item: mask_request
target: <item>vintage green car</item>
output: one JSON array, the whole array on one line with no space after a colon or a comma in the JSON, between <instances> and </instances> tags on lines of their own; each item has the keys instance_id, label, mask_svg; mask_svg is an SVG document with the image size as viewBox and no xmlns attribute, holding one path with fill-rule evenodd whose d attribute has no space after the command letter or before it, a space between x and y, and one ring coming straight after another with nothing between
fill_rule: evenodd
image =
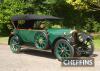
<instances>
[{"instance_id":1,"label":"vintage green car","mask_svg":"<svg viewBox=\"0 0 100 71\"><path fill-rule=\"evenodd\" d=\"M9 37L8 44L9 44L11 49L13 53L19 53L23 45L29 46L33 46L31 47L41 50L46 50L51 49L52 53L54 53L54 54L58 60L63 60L61 59L71 57L78 56L88 56L92 55L94 50L94 46L93 43L92 38L91 36L86 34L82 32L80 32L74 29L74 30L66 28L45 28L45 24L41 21L56 21L54 20L58 21L63 19L61 18L60 18L52 16L44 16L32 14L27 14L23 15L19 15L13 16L11 20L12 20L12 24L14 27L14 28Z\"/></svg>"}]
</instances>

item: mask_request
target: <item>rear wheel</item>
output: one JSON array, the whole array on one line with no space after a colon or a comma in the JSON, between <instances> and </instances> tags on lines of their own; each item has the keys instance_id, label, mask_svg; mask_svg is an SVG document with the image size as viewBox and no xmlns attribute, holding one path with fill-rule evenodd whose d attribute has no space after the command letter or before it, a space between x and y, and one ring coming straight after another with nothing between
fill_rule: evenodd
<instances>
[{"instance_id":1,"label":"rear wheel","mask_svg":"<svg viewBox=\"0 0 100 71\"><path fill-rule=\"evenodd\" d=\"M10 43L10 48L13 53L19 53L21 48L19 38L18 36L13 36L12 38L11 36Z\"/></svg>"},{"instance_id":2,"label":"rear wheel","mask_svg":"<svg viewBox=\"0 0 100 71\"><path fill-rule=\"evenodd\" d=\"M36 32L34 38L35 43L35 47L38 49L46 49L47 45L48 45L48 41L47 36L44 32Z\"/></svg>"},{"instance_id":3,"label":"rear wheel","mask_svg":"<svg viewBox=\"0 0 100 71\"><path fill-rule=\"evenodd\" d=\"M61 60L66 59L70 57L73 57L74 53L74 49L73 48L69 43L68 41L64 39L61 39L57 41L54 48L54 53L58 60L63 61Z\"/></svg>"}]
</instances>

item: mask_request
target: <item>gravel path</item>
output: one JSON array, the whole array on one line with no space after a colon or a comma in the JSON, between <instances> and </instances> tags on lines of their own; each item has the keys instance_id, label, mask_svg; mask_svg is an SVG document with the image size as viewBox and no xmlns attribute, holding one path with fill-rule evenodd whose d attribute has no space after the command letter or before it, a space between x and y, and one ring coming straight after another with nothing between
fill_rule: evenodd
<instances>
[{"instance_id":1,"label":"gravel path","mask_svg":"<svg viewBox=\"0 0 100 71\"><path fill-rule=\"evenodd\" d=\"M94 53L96 54L93 54L98 56L94 56L95 60L95 66L93 67L63 67L61 66L61 62L58 61L51 53L47 52L34 50L29 50L31 49L24 50L19 54L15 54L11 52L8 45L0 45L0 71L99 71L100 69L100 52L98 51Z\"/></svg>"}]
</instances>

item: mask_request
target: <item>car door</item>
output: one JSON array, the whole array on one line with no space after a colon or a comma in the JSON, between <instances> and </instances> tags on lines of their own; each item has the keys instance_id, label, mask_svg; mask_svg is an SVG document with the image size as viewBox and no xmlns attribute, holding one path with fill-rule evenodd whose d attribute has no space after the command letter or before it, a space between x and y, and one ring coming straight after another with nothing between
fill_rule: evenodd
<instances>
[{"instance_id":1,"label":"car door","mask_svg":"<svg viewBox=\"0 0 100 71\"><path fill-rule=\"evenodd\" d=\"M18 29L18 34L24 43L29 43L32 44L30 43L34 44L34 37L35 31L26 29L20 29L19 31Z\"/></svg>"},{"instance_id":2,"label":"car door","mask_svg":"<svg viewBox=\"0 0 100 71\"><path fill-rule=\"evenodd\" d=\"M33 45L34 41L34 32L32 28L33 26L33 21L31 21L19 20L17 28L17 30L18 34L17 32L18 36L20 36L20 37L24 44L25 43L32 43Z\"/></svg>"},{"instance_id":3,"label":"car door","mask_svg":"<svg viewBox=\"0 0 100 71\"><path fill-rule=\"evenodd\" d=\"M40 33L40 34L43 33L43 32L46 33L46 31L45 30L30 30L30 29L20 29L20 30L18 30L18 34L25 44L26 43L26 44L31 44L34 45L34 42L35 42L35 36L38 36L39 34L38 35L36 35L36 33ZM41 32L41 33L40 32Z\"/></svg>"}]
</instances>

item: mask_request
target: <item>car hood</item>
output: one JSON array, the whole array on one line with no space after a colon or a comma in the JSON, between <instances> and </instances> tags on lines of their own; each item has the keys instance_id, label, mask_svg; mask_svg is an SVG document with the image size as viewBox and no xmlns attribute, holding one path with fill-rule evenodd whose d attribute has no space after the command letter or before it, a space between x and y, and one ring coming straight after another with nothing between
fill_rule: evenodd
<instances>
[{"instance_id":1,"label":"car hood","mask_svg":"<svg viewBox=\"0 0 100 71\"><path fill-rule=\"evenodd\" d=\"M71 30L72 29L49 29L47 30L48 34L59 35L66 35L70 34Z\"/></svg>"}]
</instances>

